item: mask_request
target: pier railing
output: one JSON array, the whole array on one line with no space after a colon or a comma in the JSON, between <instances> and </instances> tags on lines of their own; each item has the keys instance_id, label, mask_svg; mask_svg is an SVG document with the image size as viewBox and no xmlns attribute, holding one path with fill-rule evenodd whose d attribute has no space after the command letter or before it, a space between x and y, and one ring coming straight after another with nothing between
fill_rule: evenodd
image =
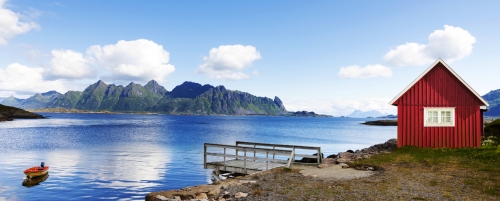
<instances>
[{"instance_id":1,"label":"pier railing","mask_svg":"<svg viewBox=\"0 0 500 201\"><path fill-rule=\"evenodd\" d=\"M204 168L215 169L217 176L220 171L234 172L246 174L250 174L282 166L291 167L295 155L293 150L270 149L266 148L259 148L240 146L204 143ZM208 157L215 158L217 159L210 162ZM275 156L281 156L280 158Z\"/></svg>"},{"instance_id":2,"label":"pier railing","mask_svg":"<svg viewBox=\"0 0 500 201\"><path fill-rule=\"evenodd\" d=\"M294 153L294 159L292 159L292 162L297 163L304 163L295 160L295 157L300 157L308 159L316 159L316 164L321 164L322 160L322 158L321 147L306 146L296 145L273 144L268 143L248 142L242 141L236 141L236 146L259 148L276 149L292 150ZM304 152L310 152L312 151L316 153L314 154L307 154ZM255 157L255 152L254 155Z\"/></svg>"}]
</instances>

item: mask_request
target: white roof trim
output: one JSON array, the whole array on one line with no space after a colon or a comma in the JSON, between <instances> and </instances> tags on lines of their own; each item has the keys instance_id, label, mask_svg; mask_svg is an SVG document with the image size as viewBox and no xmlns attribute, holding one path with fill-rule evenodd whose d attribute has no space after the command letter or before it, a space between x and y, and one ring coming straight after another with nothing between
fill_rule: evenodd
<instances>
[{"instance_id":1,"label":"white roof trim","mask_svg":"<svg viewBox=\"0 0 500 201\"><path fill-rule=\"evenodd\" d=\"M439 63L442 63L458 80L463 84L474 94L475 94L478 99L482 101L482 102L485 106L489 106L489 104L472 88L452 69L440 58L439 58L432 64L421 74L411 83L402 91L394 98L389 102L389 104L394 105L395 100L396 101L404 94L415 84L422 78L432 69Z\"/></svg>"}]
</instances>

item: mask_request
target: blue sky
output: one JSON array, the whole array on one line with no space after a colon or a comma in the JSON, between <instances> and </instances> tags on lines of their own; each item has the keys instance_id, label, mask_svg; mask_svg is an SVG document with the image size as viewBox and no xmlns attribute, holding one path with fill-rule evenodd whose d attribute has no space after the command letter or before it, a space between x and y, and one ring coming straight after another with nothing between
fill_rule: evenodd
<instances>
[{"instance_id":1,"label":"blue sky","mask_svg":"<svg viewBox=\"0 0 500 201\"><path fill-rule=\"evenodd\" d=\"M500 3L496 1L458 2L452 1L190 1L80 1L0 0L0 97L16 96L22 98L52 90L64 93L70 90L83 91L85 87L100 79L109 84L127 85L131 82L143 84L154 78L169 91L186 80L203 84L222 85L231 90L238 90L265 97L280 97L289 111L305 110L338 116L350 114L354 109L366 111L373 110L396 114L396 107L388 105L389 101L408 85L433 62L440 57L481 95L500 87L498 62L500 49L500 15L497 9Z\"/></svg>"}]
</instances>

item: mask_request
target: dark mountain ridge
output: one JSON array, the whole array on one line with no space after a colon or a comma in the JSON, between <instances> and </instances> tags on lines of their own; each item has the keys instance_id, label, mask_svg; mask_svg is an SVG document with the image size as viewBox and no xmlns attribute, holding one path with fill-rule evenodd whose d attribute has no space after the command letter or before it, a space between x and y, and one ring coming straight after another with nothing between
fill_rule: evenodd
<instances>
[{"instance_id":1,"label":"dark mountain ridge","mask_svg":"<svg viewBox=\"0 0 500 201\"><path fill-rule=\"evenodd\" d=\"M64 94L60 94L54 91L41 94L37 94L25 100L20 101L25 103L29 99L41 99L40 96L46 101L35 104L20 104L21 108L25 107L33 110L51 108L57 108L93 111L130 112L150 112L170 114L197 114L206 115L215 114L238 115L256 114L265 115L275 115L286 114L287 112L281 100L277 97L273 99L262 97L258 97L245 92L228 90L223 86L202 85L197 83L187 81L182 84L177 86L170 92L153 80L149 81L145 86L140 85L133 82L124 87L121 85L107 84L100 80L99 81L87 87L83 92L75 91L69 91Z\"/></svg>"}]
</instances>

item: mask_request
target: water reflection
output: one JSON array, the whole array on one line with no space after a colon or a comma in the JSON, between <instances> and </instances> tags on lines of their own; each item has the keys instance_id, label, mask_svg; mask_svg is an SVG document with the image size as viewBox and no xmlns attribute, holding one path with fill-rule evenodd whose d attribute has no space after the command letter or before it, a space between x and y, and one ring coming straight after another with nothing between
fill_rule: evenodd
<instances>
[{"instance_id":1,"label":"water reflection","mask_svg":"<svg viewBox=\"0 0 500 201\"><path fill-rule=\"evenodd\" d=\"M84 178L94 181L104 181L98 183L99 186L113 188L131 188L137 190L141 188L149 187L158 185L157 183L148 181L156 181L161 179L166 173L166 164L170 163L171 156L170 155L171 152L160 146L148 144L150 145L138 146L126 145L112 148L95 154L99 158L93 158L98 162L93 164L94 168L91 170L90 174L84 175Z\"/></svg>"},{"instance_id":2,"label":"water reflection","mask_svg":"<svg viewBox=\"0 0 500 201\"><path fill-rule=\"evenodd\" d=\"M46 155L47 163L51 165L51 173L56 177L55 181L63 183L71 182L77 179L61 179L66 178L80 177L80 183L85 183L102 188L138 190L159 185L156 181L161 180L165 175L167 171L167 165L171 160L170 151L163 147L156 145L135 145L125 144L120 146L116 146L90 150L91 153L82 153L79 151L67 151L63 152L57 151L53 151Z\"/></svg>"},{"instance_id":3,"label":"water reflection","mask_svg":"<svg viewBox=\"0 0 500 201\"><path fill-rule=\"evenodd\" d=\"M25 178L22 183L22 186L24 186L28 188L30 188L40 184L40 183L45 181L49 176L48 172L47 174L43 175L44 176L34 177L30 179L26 178Z\"/></svg>"}]
</instances>

